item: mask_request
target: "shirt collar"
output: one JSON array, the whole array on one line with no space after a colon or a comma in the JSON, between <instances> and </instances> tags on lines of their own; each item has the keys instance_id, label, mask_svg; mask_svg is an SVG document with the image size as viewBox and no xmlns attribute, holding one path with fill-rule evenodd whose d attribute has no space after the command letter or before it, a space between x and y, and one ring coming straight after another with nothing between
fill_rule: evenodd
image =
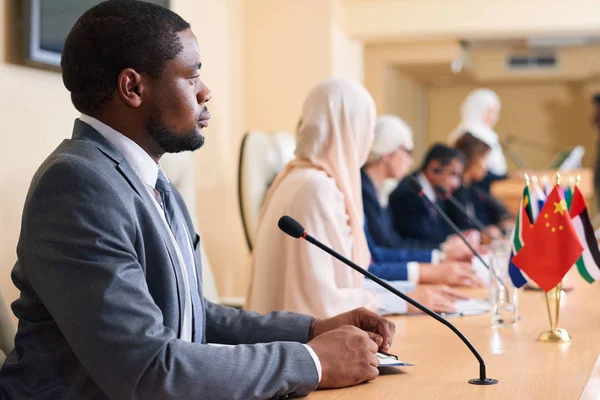
<instances>
[{"instance_id":1,"label":"shirt collar","mask_svg":"<svg viewBox=\"0 0 600 400\"><path fill-rule=\"evenodd\" d=\"M139 146L136 142L97 119L82 113L79 119L83 122L89 125L97 131L117 149L125 158L138 177L147 185L154 188L158 177L159 165L152 159L148 153Z\"/></svg>"},{"instance_id":2,"label":"shirt collar","mask_svg":"<svg viewBox=\"0 0 600 400\"><path fill-rule=\"evenodd\" d=\"M423 173L418 173L417 178L422 188L424 193L427 198L433 202L437 202L437 197L433 188L431 184Z\"/></svg>"}]
</instances>

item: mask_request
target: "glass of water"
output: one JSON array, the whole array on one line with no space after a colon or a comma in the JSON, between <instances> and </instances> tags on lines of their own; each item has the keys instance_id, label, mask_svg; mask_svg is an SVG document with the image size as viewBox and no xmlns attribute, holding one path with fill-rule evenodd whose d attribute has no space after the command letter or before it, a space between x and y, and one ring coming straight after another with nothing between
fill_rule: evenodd
<instances>
[{"instance_id":1,"label":"glass of water","mask_svg":"<svg viewBox=\"0 0 600 400\"><path fill-rule=\"evenodd\" d=\"M490 307L491 323L492 327L496 327L511 326L515 325L518 319L518 290L513 285L508 272L508 268L511 252L510 243L506 240L492 242L490 250L490 272Z\"/></svg>"}]
</instances>

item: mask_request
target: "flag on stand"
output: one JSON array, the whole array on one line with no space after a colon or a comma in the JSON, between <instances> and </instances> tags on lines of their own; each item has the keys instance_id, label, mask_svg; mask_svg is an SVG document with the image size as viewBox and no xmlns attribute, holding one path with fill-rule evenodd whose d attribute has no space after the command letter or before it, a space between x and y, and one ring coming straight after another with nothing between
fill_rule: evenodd
<instances>
[{"instance_id":1,"label":"flag on stand","mask_svg":"<svg viewBox=\"0 0 600 400\"><path fill-rule=\"evenodd\" d=\"M573 192L570 185L568 187L564 189L564 195L567 206L569 210L571 209L571 205L573 196ZM573 218L572 216L571 214L571 218Z\"/></svg>"},{"instance_id":2,"label":"flag on stand","mask_svg":"<svg viewBox=\"0 0 600 400\"><path fill-rule=\"evenodd\" d=\"M583 196L576 186L572 196L570 212L574 227L577 234L583 247L583 253L576 262L577 269L581 275L587 282L591 283L600 278L600 251L595 236L594 230L591 224Z\"/></svg>"},{"instance_id":3,"label":"flag on stand","mask_svg":"<svg viewBox=\"0 0 600 400\"><path fill-rule=\"evenodd\" d=\"M549 291L557 285L583 252L583 248L572 223L562 191L558 184L552 190L531 229L523 247L513 258L513 263L546 292Z\"/></svg>"},{"instance_id":4,"label":"flag on stand","mask_svg":"<svg viewBox=\"0 0 600 400\"><path fill-rule=\"evenodd\" d=\"M525 239L529 234L533 221L531 209L531 198L529 188L527 185L524 190L512 235L511 246L512 250L508 270L511 280L516 288L520 288L527 283L527 279L523 275L520 269L512 262L512 258L519 252L525 243Z\"/></svg>"},{"instance_id":5,"label":"flag on stand","mask_svg":"<svg viewBox=\"0 0 600 400\"><path fill-rule=\"evenodd\" d=\"M540 211L544 204L546 199L546 196L543 191L540 187L538 183L538 179L534 176L532 179L533 187L531 192L530 190L531 201L532 221L535 221L540 212Z\"/></svg>"}]
</instances>

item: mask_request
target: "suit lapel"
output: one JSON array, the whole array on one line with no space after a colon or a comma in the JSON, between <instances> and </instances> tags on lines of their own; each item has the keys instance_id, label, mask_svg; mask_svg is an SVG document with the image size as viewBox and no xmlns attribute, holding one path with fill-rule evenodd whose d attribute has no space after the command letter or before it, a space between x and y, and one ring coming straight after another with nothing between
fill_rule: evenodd
<instances>
[{"instance_id":1,"label":"suit lapel","mask_svg":"<svg viewBox=\"0 0 600 400\"><path fill-rule=\"evenodd\" d=\"M163 242L167 250L176 279L178 295L179 311L179 330L181 330L183 319L183 314L185 294L183 282L182 267L179 262L176 250L167 230L165 224L155 208L153 201L144 184L133 170L122 154L106 139L98 132L90 126L77 119L75 123L72 140L85 140L90 142L100 150L104 154L115 162L117 169L135 192L142 198L144 206L151 217L153 222L157 227Z\"/></svg>"}]
</instances>

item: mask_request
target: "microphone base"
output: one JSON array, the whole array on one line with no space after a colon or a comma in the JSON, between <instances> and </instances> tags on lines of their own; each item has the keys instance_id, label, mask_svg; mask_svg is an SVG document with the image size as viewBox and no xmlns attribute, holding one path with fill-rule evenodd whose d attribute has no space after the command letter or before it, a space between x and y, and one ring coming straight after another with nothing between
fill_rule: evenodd
<instances>
[{"instance_id":1,"label":"microphone base","mask_svg":"<svg viewBox=\"0 0 600 400\"><path fill-rule=\"evenodd\" d=\"M490 385L494 385L498 383L498 380L491 378L486 378L484 379L478 378L474 379L472 379L468 381L470 384L477 385L481 385L485 386Z\"/></svg>"}]
</instances>

